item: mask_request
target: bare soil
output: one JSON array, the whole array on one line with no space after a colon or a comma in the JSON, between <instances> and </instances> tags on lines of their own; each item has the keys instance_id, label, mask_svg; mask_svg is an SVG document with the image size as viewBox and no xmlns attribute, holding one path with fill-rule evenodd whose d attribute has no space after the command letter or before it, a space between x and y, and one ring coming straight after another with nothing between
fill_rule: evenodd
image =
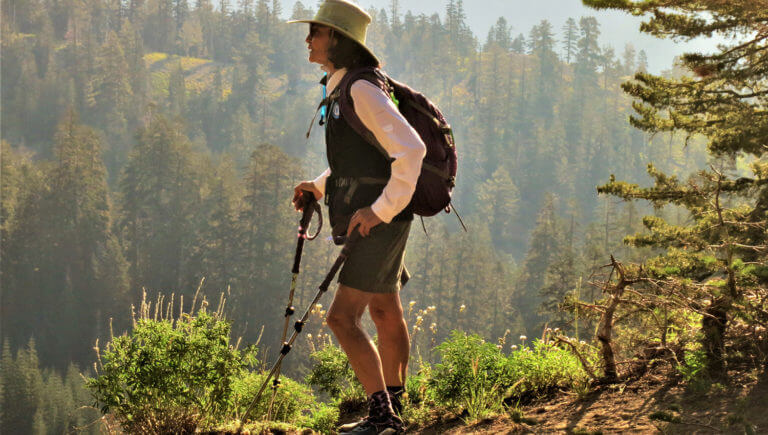
<instances>
[{"instance_id":1,"label":"bare soil","mask_svg":"<svg viewBox=\"0 0 768 435\"><path fill-rule=\"evenodd\" d=\"M431 421L418 425L411 424L407 433L422 434L500 434L517 433L592 434L627 433L702 434L720 433L749 434L768 434L768 369L729 372L729 378L719 383L689 385L667 366L654 368L638 379L618 384L600 386L582 396L572 392L562 392L522 407L524 418L515 422L508 414L468 424L458 415L433 415Z\"/></svg>"}]
</instances>

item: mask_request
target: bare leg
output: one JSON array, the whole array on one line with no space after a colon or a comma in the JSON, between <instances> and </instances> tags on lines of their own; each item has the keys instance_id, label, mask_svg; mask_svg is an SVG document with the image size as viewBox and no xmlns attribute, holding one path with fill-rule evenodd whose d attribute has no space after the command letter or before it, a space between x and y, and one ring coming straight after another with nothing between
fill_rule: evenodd
<instances>
[{"instance_id":1,"label":"bare leg","mask_svg":"<svg viewBox=\"0 0 768 435\"><path fill-rule=\"evenodd\" d=\"M369 312L378 332L378 350L380 355L386 386L401 386L405 384L410 347L409 336L406 322L404 318L399 293L377 294L373 295L369 304Z\"/></svg>"},{"instance_id":2,"label":"bare leg","mask_svg":"<svg viewBox=\"0 0 768 435\"><path fill-rule=\"evenodd\" d=\"M386 385L384 379L381 362L378 352L371 339L361 326L361 318L373 295L340 284L327 315L326 322L336 337L347 356L352 367L368 396L375 392L385 390Z\"/></svg>"}]
</instances>

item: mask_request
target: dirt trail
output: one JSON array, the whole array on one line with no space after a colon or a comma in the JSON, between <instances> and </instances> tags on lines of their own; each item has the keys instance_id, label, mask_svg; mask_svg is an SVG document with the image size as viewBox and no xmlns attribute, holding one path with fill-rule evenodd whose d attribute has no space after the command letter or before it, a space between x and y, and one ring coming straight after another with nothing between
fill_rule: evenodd
<instances>
[{"instance_id":1,"label":"dirt trail","mask_svg":"<svg viewBox=\"0 0 768 435\"><path fill-rule=\"evenodd\" d=\"M574 393L562 393L548 400L523 407L525 422L516 423L508 415L466 426L458 417L438 417L425 427L412 428L408 433L427 434L459 434L554 433L596 434L623 433L657 433L680 434L743 433L768 434L768 367L761 372L732 372L730 385L710 385L707 392L696 392L694 388L686 387L678 376L666 370L658 369L647 374L640 379L623 384L602 387L580 398Z\"/></svg>"}]
</instances>

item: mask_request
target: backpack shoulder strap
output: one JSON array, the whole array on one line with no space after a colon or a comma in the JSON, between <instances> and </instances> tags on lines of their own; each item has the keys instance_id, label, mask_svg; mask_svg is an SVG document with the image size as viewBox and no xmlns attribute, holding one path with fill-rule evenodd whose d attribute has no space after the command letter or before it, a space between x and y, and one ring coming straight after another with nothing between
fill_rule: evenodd
<instances>
[{"instance_id":1,"label":"backpack shoulder strap","mask_svg":"<svg viewBox=\"0 0 768 435\"><path fill-rule=\"evenodd\" d=\"M358 80L366 80L380 88L389 95L390 86L387 76L377 68L364 67L349 71L345 75L342 79L337 88L340 92L338 95L338 102L340 111L347 122L355 131L374 147L390 162L394 161L373 134L362 122L354 110L354 103L351 96L351 88L353 83Z\"/></svg>"}]
</instances>

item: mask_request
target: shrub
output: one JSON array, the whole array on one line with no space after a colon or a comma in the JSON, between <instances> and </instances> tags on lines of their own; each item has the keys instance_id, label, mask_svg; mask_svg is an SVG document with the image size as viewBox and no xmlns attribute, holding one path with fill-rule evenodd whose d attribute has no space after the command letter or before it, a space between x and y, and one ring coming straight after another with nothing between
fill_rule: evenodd
<instances>
[{"instance_id":1,"label":"shrub","mask_svg":"<svg viewBox=\"0 0 768 435\"><path fill-rule=\"evenodd\" d=\"M319 350L312 352L310 356L314 363L311 371L304 380L310 385L316 387L321 391L325 392L333 399L344 401L363 401L366 395L354 372L349 364L346 354L338 347L329 342L323 345Z\"/></svg>"},{"instance_id":2,"label":"shrub","mask_svg":"<svg viewBox=\"0 0 768 435\"><path fill-rule=\"evenodd\" d=\"M255 359L255 347L241 351L230 346L230 324L222 318L219 312L212 314L205 311L205 302L196 315L181 313L179 320L167 319L155 320L146 315L136 321L131 332L112 339L99 359L97 377L87 379L87 385L103 413L112 412L125 431L132 433L170 433L186 433L215 424L227 417L233 405L233 386L236 380Z\"/></svg>"},{"instance_id":3,"label":"shrub","mask_svg":"<svg viewBox=\"0 0 768 435\"><path fill-rule=\"evenodd\" d=\"M453 330L450 338L436 347L442 361L434 366L429 384L431 390L438 404L446 405L451 408L466 408L470 418L476 419L501 410L505 383L508 377L505 357L493 343L487 343L476 334L470 335Z\"/></svg>"},{"instance_id":4,"label":"shrub","mask_svg":"<svg viewBox=\"0 0 768 435\"><path fill-rule=\"evenodd\" d=\"M292 423L299 423L303 420L316 408L315 399L309 387L281 375L273 408L272 421L280 421ZM251 404L266 376L266 373L247 373L236 379L233 385L235 408L235 416L240 419ZM267 410L272 397L271 381L249 414L249 421L261 420L267 414Z\"/></svg>"},{"instance_id":5,"label":"shrub","mask_svg":"<svg viewBox=\"0 0 768 435\"><path fill-rule=\"evenodd\" d=\"M339 419L339 408L335 405L331 405L320 402L312 414L311 418L304 423L305 426L324 434L334 433Z\"/></svg>"},{"instance_id":6,"label":"shrub","mask_svg":"<svg viewBox=\"0 0 768 435\"><path fill-rule=\"evenodd\" d=\"M706 353L701 349L697 349L695 350L686 350L684 354L685 355L683 363L677 367L678 370L687 382L694 381L702 377L702 375L706 374Z\"/></svg>"},{"instance_id":7,"label":"shrub","mask_svg":"<svg viewBox=\"0 0 768 435\"><path fill-rule=\"evenodd\" d=\"M417 372L411 375L406 378L405 388L407 396L408 402L415 405L418 404L424 404L429 399L430 385L430 380L432 377L432 368L430 364L420 359L418 362L420 368Z\"/></svg>"},{"instance_id":8,"label":"shrub","mask_svg":"<svg viewBox=\"0 0 768 435\"><path fill-rule=\"evenodd\" d=\"M537 339L533 343L533 348L525 347L512 353L507 359L507 373L509 377L506 383L511 386L507 392L508 396L520 396L548 391L554 388L570 388L579 383L588 382L588 377L577 357L567 350L561 348L552 342L545 342Z\"/></svg>"}]
</instances>

